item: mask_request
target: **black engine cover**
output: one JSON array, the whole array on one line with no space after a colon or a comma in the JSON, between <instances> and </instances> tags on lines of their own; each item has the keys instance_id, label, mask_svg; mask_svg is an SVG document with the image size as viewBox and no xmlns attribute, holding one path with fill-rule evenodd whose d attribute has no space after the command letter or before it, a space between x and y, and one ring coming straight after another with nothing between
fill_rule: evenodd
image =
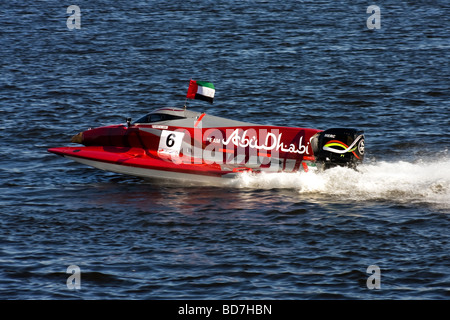
<instances>
[{"instance_id":1,"label":"black engine cover","mask_svg":"<svg viewBox=\"0 0 450 320\"><path fill-rule=\"evenodd\" d=\"M357 164L362 162L364 158L365 148L364 133L362 130L343 128L332 128L320 133L317 143L316 160L324 163L326 167L330 167L338 165L341 166L346 166L355 167Z\"/></svg>"}]
</instances>

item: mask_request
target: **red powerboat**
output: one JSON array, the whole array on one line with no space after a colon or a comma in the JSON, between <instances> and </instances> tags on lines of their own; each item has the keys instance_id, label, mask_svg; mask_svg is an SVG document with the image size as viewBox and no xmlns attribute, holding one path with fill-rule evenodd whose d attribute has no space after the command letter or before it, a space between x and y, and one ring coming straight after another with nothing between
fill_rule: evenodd
<instances>
[{"instance_id":1,"label":"red powerboat","mask_svg":"<svg viewBox=\"0 0 450 320\"><path fill-rule=\"evenodd\" d=\"M263 172L293 172L326 169L333 166L347 166L354 167L364 160L364 134L362 130L342 128L323 130L305 128L262 125L228 119L189 110L185 108L163 108L154 111L133 122L128 118L126 124L112 125L86 130L72 137L71 142L85 146L69 146L49 149L48 151L78 162L103 170L145 178L154 178L212 183L213 184L229 181L244 171L256 174ZM190 93L192 98L199 99L199 95Z\"/></svg>"}]
</instances>

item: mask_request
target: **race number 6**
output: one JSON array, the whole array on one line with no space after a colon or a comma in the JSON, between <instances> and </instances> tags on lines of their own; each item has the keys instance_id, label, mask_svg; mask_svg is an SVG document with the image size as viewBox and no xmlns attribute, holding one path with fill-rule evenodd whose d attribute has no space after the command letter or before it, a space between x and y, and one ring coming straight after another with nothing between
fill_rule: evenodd
<instances>
[{"instance_id":1,"label":"race number 6","mask_svg":"<svg viewBox=\"0 0 450 320\"><path fill-rule=\"evenodd\" d=\"M181 147L184 135L184 132L171 131L167 130L162 130L158 149L158 153L165 154L175 155L178 156L181 149Z\"/></svg>"}]
</instances>

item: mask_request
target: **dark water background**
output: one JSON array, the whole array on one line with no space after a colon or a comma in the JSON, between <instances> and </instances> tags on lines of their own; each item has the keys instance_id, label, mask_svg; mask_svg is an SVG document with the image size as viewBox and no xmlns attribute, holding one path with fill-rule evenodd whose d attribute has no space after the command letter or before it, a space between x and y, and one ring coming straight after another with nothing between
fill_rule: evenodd
<instances>
[{"instance_id":1,"label":"dark water background","mask_svg":"<svg viewBox=\"0 0 450 320\"><path fill-rule=\"evenodd\" d=\"M236 1L123 1L12 1L0 3L0 207L0 299L448 299L450 295L450 158L449 153L450 5L449 1ZM257 123L318 128L357 127L366 131L367 162L357 171L339 168L322 174L243 177L231 188L173 185L165 185L92 169L46 152L47 148L68 145L71 135L91 127L124 122L127 116L135 118L158 107L173 106L182 107L190 78L214 82L217 95L213 106L190 101L191 109ZM66 9L71 3L81 7L81 30L68 30ZM374 4L381 8L381 30L368 30L366 7ZM81 267L81 290L69 290L66 285L68 265ZM378 265L381 271L381 289L367 289L368 265Z\"/></svg>"}]
</instances>

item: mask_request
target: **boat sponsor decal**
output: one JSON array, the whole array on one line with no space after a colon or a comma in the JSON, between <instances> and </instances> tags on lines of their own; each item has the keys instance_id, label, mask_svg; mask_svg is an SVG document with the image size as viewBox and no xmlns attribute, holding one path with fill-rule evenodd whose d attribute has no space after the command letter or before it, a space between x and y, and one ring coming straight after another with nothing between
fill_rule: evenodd
<instances>
[{"instance_id":1,"label":"boat sponsor decal","mask_svg":"<svg viewBox=\"0 0 450 320\"><path fill-rule=\"evenodd\" d=\"M341 141L335 140L331 140L329 141L323 146L323 150L328 151L335 153L341 154L341 157L343 157L345 153L352 152L356 158L360 159L360 158L355 152L356 148L362 156L364 153L364 142L363 135L359 135L353 142L350 146L348 146L344 143ZM333 148L333 147L338 147L343 149L339 149ZM355 145L359 142L358 146Z\"/></svg>"},{"instance_id":2,"label":"boat sponsor decal","mask_svg":"<svg viewBox=\"0 0 450 320\"><path fill-rule=\"evenodd\" d=\"M353 142L350 146L348 146L344 143L342 141L334 140L329 141L324 145L323 150L324 150L336 153L341 153L341 154L349 152L354 152L356 149L355 145L362 139L363 135L359 135ZM335 146L343 148L343 150L332 148L330 148L334 146ZM364 149L364 144L362 146Z\"/></svg>"},{"instance_id":3,"label":"boat sponsor decal","mask_svg":"<svg viewBox=\"0 0 450 320\"><path fill-rule=\"evenodd\" d=\"M356 150L356 147L351 150L348 150L349 147L344 143L340 141L336 140L331 140L333 141L330 141L326 144L325 144L323 148L324 150L333 152L338 153L345 153L350 152ZM343 149L344 150L340 150L330 147L338 147Z\"/></svg>"},{"instance_id":4,"label":"boat sponsor decal","mask_svg":"<svg viewBox=\"0 0 450 320\"><path fill-rule=\"evenodd\" d=\"M164 125L152 125L152 128L157 129L161 129L165 130L163 129L168 129L168 126Z\"/></svg>"},{"instance_id":5,"label":"boat sponsor decal","mask_svg":"<svg viewBox=\"0 0 450 320\"><path fill-rule=\"evenodd\" d=\"M270 132L267 133L264 143L260 144L255 134L251 138L247 138L247 134L248 130L245 130L241 137L239 134L240 129L236 129L232 133L226 140L222 138L222 143L226 146L231 143L235 146L244 148L249 147L253 149L269 151L279 151L289 153L305 154L309 155L309 142L305 145L303 145L303 136L301 136L299 140L298 147L293 143L288 144L282 143L282 133L277 134Z\"/></svg>"},{"instance_id":6,"label":"boat sponsor decal","mask_svg":"<svg viewBox=\"0 0 450 320\"><path fill-rule=\"evenodd\" d=\"M203 130L195 127L192 133L185 129L163 130L159 140L158 155L162 158L177 164L208 164L230 165L231 167L240 166L266 171L276 172L282 169L286 171L296 171L300 164L296 158L288 159L286 154L300 155L309 159L313 156L310 142L304 143L306 136L300 135L297 143L286 143L283 139L283 134L276 129L249 129L245 130L241 128L235 129L220 130L216 128ZM298 131L293 134L298 135Z\"/></svg>"}]
</instances>

